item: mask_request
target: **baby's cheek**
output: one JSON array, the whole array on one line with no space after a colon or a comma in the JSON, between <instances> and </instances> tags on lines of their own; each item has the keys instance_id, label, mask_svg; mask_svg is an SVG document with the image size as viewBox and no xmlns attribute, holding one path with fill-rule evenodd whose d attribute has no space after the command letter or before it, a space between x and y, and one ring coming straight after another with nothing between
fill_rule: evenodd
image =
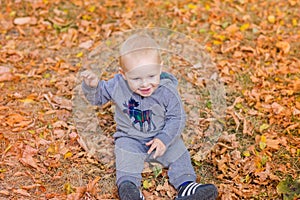
<instances>
[{"instance_id":1,"label":"baby's cheek","mask_svg":"<svg viewBox=\"0 0 300 200\"><path fill-rule=\"evenodd\" d=\"M130 84L129 85L130 89L134 91L137 90L137 85L133 83L132 83Z\"/></svg>"}]
</instances>

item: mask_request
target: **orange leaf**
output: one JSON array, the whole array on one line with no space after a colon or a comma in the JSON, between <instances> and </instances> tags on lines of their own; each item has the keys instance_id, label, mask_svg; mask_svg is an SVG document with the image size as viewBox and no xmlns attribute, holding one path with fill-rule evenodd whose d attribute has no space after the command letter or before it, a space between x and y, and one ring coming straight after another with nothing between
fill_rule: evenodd
<instances>
[{"instance_id":1,"label":"orange leaf","mask_svg":"<svg viewBox=\"0 0 300 200\"><path fill-rule=\"evenodd\" d=\"M15 18L14 20L14 24L19 25L31 24L35 24L37 23L37 19L34 17L18 17L20 18Z\"/></svg>"},{"instance_id":2,"label":"orange leaf","mask_svg":"<svg viewBox=\"0 0 300 200\"><path fill-rule=\"evenodd\" d=\"M13 127L15 123L19 123L26 120L27 119L23 116L17 113L12 113L14 114L10 114L7 118L6 122L9 126Z\"/></svg>"},{"instance_id":3,"label":"orange leaf","mask_svg":"<svg viewBox=\"0 0 300 200\"><path fill-rule=\"evenodd\" d=\"M10 192L7 190L0 190L0 194L2 195L6 195L6 196L10 195Z\"/></svg>"},{"instance_id":4,"label":"orange leaf","mask_svg":"<svg viewBox=\"0 0 300 200\"><path fill-rule=\"evenodd\" d=\"M290 44L289 43L284 41L281 41L276 43L276 47L280 49L285 53L283 54L287 54L290 50Z\"/></svg>"},{"instance_id":5,"label":"orange leaf","mask_svg":"<svg viewBox=\"0 0 300 200\"><path fill-rule=\"evenodd\" d=\"M13 80L14 78L13 74L9 72L10 73L0 73L0 82L9 81Z\"/></svg>"},{"instance_id":6,"label":"orange leaf","mask_svg":"<svg viewBox=\"0 0 300 200\"><path fill-rule=\"evenodd\" d=\"M273 110L274 113L276 114L280 114L284 109L284 107L279 104L275 102L274 102L271 106Z\"/></svg>"},{"instance_id":7,"label":"orange leaf","mask_svg":"<svg viewBox=\"0 0 300 200\"><path fill-rule=\"evenodd\" d=\"M31 196L26 190L22 189L14 189L13 192L14 193L29 197L31 197Z\"/></svg>"},{"instance_id":8,"label":"orange leaf","mask_svg":"<svg viewBox=\"0 0 300 200\"><path fill-rule=\"evenodd\" d=\"M26 164L37 169L39 169L39 168L34 158L32 157L37 154L38 150L33 148L28 145L26 146L21 159L19 160L24 164Z\"/></svg>"},{"instance_id":9,"label":"orange leaf","mask_svg":"<svg viewBox=\"0 0 300 200\"><path fill-rule=\"evenodd\" d=\"M279 140L267 139L266 142L267 147L269 147L276 150L279 150L281 141Z\"/></svg>"}]
</instances>

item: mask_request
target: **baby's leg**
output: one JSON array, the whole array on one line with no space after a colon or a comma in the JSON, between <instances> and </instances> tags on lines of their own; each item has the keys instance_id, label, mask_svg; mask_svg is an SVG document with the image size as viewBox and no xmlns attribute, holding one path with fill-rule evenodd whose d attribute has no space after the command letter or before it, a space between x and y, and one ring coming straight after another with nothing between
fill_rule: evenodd
<instances>
[{"instance_id":1,"label":"baby's leg","mask_svg":"<svg viewBox=\"0 0 300 200\"><path fill-rule=\"evenodd\" d=\"M193 181L193 183L196 179L196 175L193 167L191 163L190 153L187 151L185 153L181 155L178 159L171 163L168 170L169 181L177 190L183 182L189 181Z\"/></svg>"},{"instance_id":2,"label":"baby's leg","mask_svg":"<svg viewBox=\"0 0 300 200\"><path fill-rule=\"evenodd\" d=\"M214 200L216 199L218 195L218 191L216 186L212 184L200 184L195 182L196 178L196 176L193 168L191 162L190 156L188 151L182 155L182 156L171 164L168 172L170 180L170 183L174 185L174 187L178 190L178 194L175 200L193 200L197 199L210 200Z\"/></svg>"},{"instance_id":3,"label":"baby's leg","mask_svg":"<svg viewBox=\"0 0 300 200\"><path fill-rule=\"evenodd\" d=\"M116 181L118 188L121 183L125 181L129 181L133 183L138 187L140 187L141 182L142 178L141 174L143 170L144 164L145 159L147 155L146 153L147 149L146 150L146 145L139 141L138 140L126 137L120 137L115 140L115 145L116 167L116 173L117 179Z\"/></svg>"}]
</instances>

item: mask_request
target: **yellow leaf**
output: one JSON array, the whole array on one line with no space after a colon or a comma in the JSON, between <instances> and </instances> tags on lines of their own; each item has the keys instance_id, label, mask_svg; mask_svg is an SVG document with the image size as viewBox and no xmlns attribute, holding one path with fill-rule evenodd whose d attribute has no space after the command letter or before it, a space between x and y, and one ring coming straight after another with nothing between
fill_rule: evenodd
<instances>
[{"instance_id":1,"label":"yellow leaf","mask_svg":"<svg viewBox=\"0 0 300 200\"><path fill-rule=\"evenodd\" d=\"M197 8L197 5L195 5L191 3L189 5L188 3L188 7L189 9L193 9Z\"/></svg>"},{"instance_id":2,"label":"yellow leaf","mask_svg":"<svg viewBox=\"0 0 300 200\"><path fill-rule=\"evenodd\" d=\"M74 189L73 189L71 184L68 182L69 183L65 183L64 186L64 187L66 194L70 194L74 192Z\"/></svg>"},{"instance_id":3,"label":"yellow leaf","mask_svg":"<svg viewBox=\"0 0 300 200\"><path fill-rule=\"evenodd\" d=\"M66 154L65 152L64 159L66 159L72 157L73 154L71 152L67 152Z\"/></svg>"},{"instance_id":4,"label":"yellow leaf","mask_svg":"<svg viewBox=\"0 0 300 200\"><path fill-rule=\"evenodd\" d=\"M51 77L51 74L49 73L45 73L43 76L43 78L47 79Z\"/></svg>"},{"instance_id":5,"label":"yellow leaf","mask_svg":"<svg viewBox=\"0 0 300 200\"><path fill-rule=\"evenodd\" d=\"M0 168L0 173L3 173L7 171L8 170Z\"/></svg>"},{"instance_id":6,"label":"yellow leaf","mask_svg":"<svg viewBox=\"0 0 300 200\"><path fill-rule=\"evenodd\" d=\"M292 20L292 24L294 27L298 26L298 22L296 18L293 18Z\"/></svg>"},{"instance_id":7,"label":"yellow leaf","mask_svg":"<svg viewBox=\"0 0 300 200\"><path fill-rule=\"evenodd\" d=\"M214 40L213 43L215 45L221 45L222 43L222 41Z\"/></svg>"},{"instance_id":8,"label":"yellow leaf","mask_svg":"<svg viewBox=\"0 0 300 200\"><path fill-rule=\"evenodd\" d=\"M83 52L78 52L80 53L77 53L76 57L78 57L78 58L83 56Z\"/></svg>"},{"instance_id":9,"label":"yellow leaf","mask_svg":"<svg viewBox=\"0 0 300 200\"><path fill-rule=\"evenodd\" d=\"M46 152L51 154L55 154L57 151L57 149L55 145L51 144L48 148Z\"/></svg>"},{"instance_id":10,"label":"yellow leaf","mask_svg":"<svg viewBox=\"0 0 300 200\"><path fill-rule=\"evenodd\" d=\"M266 143L267 140L265 136L263 135L262 135L260 140L262 140L260 141Z\"/></svg>"},{"instance_id":11,"label":"yellow leaf","mask_svg":"<svg viewBox=\"0 0 300 200\"><path fill-rule=\"evenodd\" d=\"M267 145L266 144L265 142L261 142L260 141L259 146L261 150L265 149Z\"/></svg>"},{"instance_id":12,"label":"yellow leaf","mask_svg":"<svg viewBox=\"0 0 300 200\"><path fill-rule=\"evenodd\" d=\"M84 15L83 14L82 19L89 21L93 18L89 15Z\"/></svg>"},{"instance_id":13,"label":"yellow leaf","mask_svg":"<svg viewBox=\"0 0 300 200\"><path fill-rule=\"evenodd\" d=\"M263 124L259 127L259 131L262 132L270 127L269 126L268 124Z\"/></svg>"},{"instance_id":14,"label":"yellow leaf","mask_svg":"<svg viewBox=\"0 0 300 200\"><path fill-rule=\"evenodd\" d=\"M247 23L243 24L240 28L240 31L244 31L248 29L250 25L249 23Z\"/></svg>"},{"instance_id":15,"label":"yellow leaf","mask_svg":"<svg viewBox=\"0 0 300 200\"><path fill-rule=\"evenodd\" d=\"M261 150L264 150L266 148L267 144L267 142L266 144L267 140L265 136L263 134L260 139L259 146Z\"/></svg>"},{"instance_id":16,"label":"yellow leaf","mask_svg":"<svg viewBox=\"0 0 300 200\"><path fill-rule=\"evenodd\" d=\"M9 14L10 17L14 17L16 15L16 11L11 11Z\"/></svg>"},{"instance_id":17,"label":"yellow leaf","mask_svg":"<svg viewBox=\"0 0 300 200\"><path fill-rule=\"evenodd\" d=\"M20 102L27 103L34 103L35 101L33 99L27 98L25 99L20 100Z\"/></svg>"},{"instance_id":18,"label":"yellow leaf","mask_svg":"<svg viewBox=\"0 0 300 200\"><path fill-rule=\"evenodd\" d=\"M89 7L88 10L90 12L94 12L96 8L96 6L92 5L94 6Z\"/></svg>"},{"instance_id":19,"label":"yellow leaf","mask_svg":"<svg viewBox=\"0 0 300 200\"><path fill-rule=\"evenodd\" d=\"M275 20L276 20L274 15L269 15L268 17L268 21L273 24L274 22L275 24Z\"/></svg>"},{"instance_id":20,"label":"yellow leaf","mask_svg":"<svg viewBox=\"0 0 300 200\"><path fill-rule=\"evenodd\" d=\"M249 157L250 156L250 152L247 150L243 152L243 154L245 157Z\"/></svg>"},{"instance_id":21,"label":"yellow leaf","mask_svg":"<svg viewBox=\"0 0 300 200\"><path fill-rule=\"evenodd\" d=\"M248 173L245 178L246 183L248 183L250 180L250 175Z\"/></svg>"},{"instance_id":22,"label":"yellow leaf","mask_svg":"<svg viewBox=\"0 0 300 200\"><path fill-rule=\"evenodd\" d=\"M205 6L205 8L208 12L211 8L207 3Z\"/></svg>"},{"instance_id":23,"label":"yellow leaf","mask_svg":"<svg viewBox=\"0 0 300 200\"><path fill-rule=\"evenodd\" d=\"M4 150L3 154L4 154L9 151L12 146L10 143L7 148Z\"/></svg>"},{"instance_id":24,"label":"yellow leaf","mask_svg":"<svg viewBox=\"0 0 300 200\"><path fill-rule=\"evenodd\" d=\"M152 185L148 180L144 180L143 183L143 188L146 189L150 188Z\"/></svg>"}]
</instances>

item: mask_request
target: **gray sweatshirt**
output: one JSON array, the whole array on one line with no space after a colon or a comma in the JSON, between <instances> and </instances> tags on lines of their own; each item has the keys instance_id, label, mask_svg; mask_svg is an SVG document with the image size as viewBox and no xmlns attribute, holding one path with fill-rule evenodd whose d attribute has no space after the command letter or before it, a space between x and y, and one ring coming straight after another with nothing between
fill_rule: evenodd
<instances>
[{"instance_id":1,"label":"gray sweatshirt","mask_svg":"<svg viewBox=\"0 0 300 200\"><path fill-rule=\"evenodd\" d=\"M116 106L114 118L117 124L117 131L114 135L115 138L125 136L141 140L158 138L168 147L181 137L181 133L185 125L185 114L181 100L177 90L177 79L171 74L164 72L162 72L160 76L160 84L150 97L143 97L131 91L121 74L117 74L111 79L107 81L99 81L97 88L88 87L83 80L82 87L83 91L88 101L94 105L101 105L110 101L114 102Z\"/></svg>"}]
</instances>

